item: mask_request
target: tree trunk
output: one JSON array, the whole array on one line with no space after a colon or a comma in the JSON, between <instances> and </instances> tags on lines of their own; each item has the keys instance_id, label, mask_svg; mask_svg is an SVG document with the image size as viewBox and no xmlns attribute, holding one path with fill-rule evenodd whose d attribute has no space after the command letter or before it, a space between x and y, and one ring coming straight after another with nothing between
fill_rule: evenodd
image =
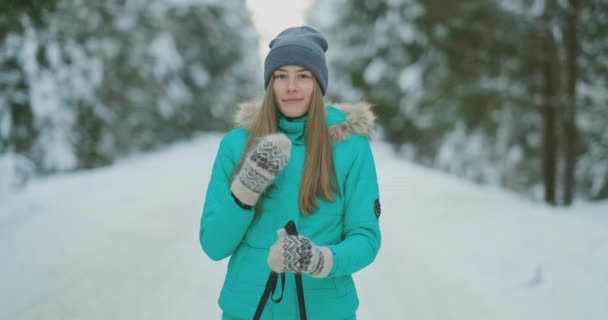
<instances>
[{"instance_id":1,"label":"tree trunk","mask_svg":"<svg viewBox=\"0 0 608 320\"><path fill-rule=\"evenodd\" d=\"M110 163L109 159L106 159L100 149L100 147L102 136L102 128L100 122L95 116L91 107L87 106L82 102L75 102L79 104L77 111L78 131L78 142L76 145L76 150L78 158L78 168L91 169Z\"/></svg>"},{"instance_id":2,"label":"tree trunk","mask_svg":"<svg viewBox=\"0 0 608 320\"><path fill-rule=\"evenodd\" d=\"M543 163L544 199L549 204L556 205L556 186L557 154L556 114L558 100L556 99L558 91L558 63L557 46L552 32L551 21L554 12L555 5L555 1L547 1L543 21L542 48L544 59L542 59L543 104L541 110L543 125L543 153L542 155Z\"/></svg>"},{"instance_id":3,"label":"tree trunk","mask_svg":"<svg viewBox=\"0 0 608 320\"><path fill-rule=\"evenodd\" d=\"M8 103L11 126L8 141L9 149L16 153L27 157L31 159L31 152L38 134L34 121L34 115L28 93L30 89L28 84L25 79L24 71L20 68L16 60L11 59L10 63L6 65L8 69L14 71L18 70L20 73L19 80L12 89L15 91L11 96Z\"/></svg>"},{"instance_id":4,"label":"tree trunk","mask_svg":"<svg viewBox=\"0 0 608 320\"><path fill-rule=\"evenodd\" d=\"M577 30L578 24L578 18L580 7L580 0L570 0L570 9L568 13L567 28L565 36L566 43L567 83L567 98L562 114L562 118L564 133L564 141L563 150L565 163L563 172L564 188L563 201L564 205L571 205L575 189L575 166L577 157L576 152L577 148L578 132L576 125L576 86L578 78L578 69L577 60L579 52L579 42Z\"/></svg>"}]
</instances>

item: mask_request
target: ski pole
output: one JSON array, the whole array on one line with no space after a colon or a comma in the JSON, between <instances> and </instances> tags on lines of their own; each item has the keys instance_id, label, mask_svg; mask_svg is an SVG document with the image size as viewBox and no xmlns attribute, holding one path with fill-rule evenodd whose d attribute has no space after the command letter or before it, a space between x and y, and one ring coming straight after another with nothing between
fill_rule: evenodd
<instances>
[{"instance_id":1,"label":"ski pole","mask_svg":"<svg viewBox=\"0 0 608 320\"><path fill-rule=\"evenodd\" d=\"M300 316L300 320L307 320L306 312L303 287L302 280L302 276L299 272L295 274L295 278L297 294L299 307ZM286 225L285 229L288 235L293 235L297 236L298 235L296 227L294 222L290 220Z\"/></svg>"}]
</instances>

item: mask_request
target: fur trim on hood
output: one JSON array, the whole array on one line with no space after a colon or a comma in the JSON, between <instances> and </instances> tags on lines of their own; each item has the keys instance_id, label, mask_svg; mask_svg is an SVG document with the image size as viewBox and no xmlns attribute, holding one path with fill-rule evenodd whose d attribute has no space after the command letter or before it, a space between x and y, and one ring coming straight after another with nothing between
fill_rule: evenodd
<instances>
[{"instance_id":1,"label":"fur trim on hood","mask_svg":"<svg viewBox=\"0 0 608 320\"><path fill-rule=\"evenodd\" d=\"M344 113L346 117L345 121L329 126L329 132L333 142L338 142L346 139L351 134L357 134L369 137L375 121L376 117L371 109L371 105L365 102L348 104L335 104L328 104L338 109ZM248 130L252 127L260 108L260 102L247 101L238 105L238 109L235 115L235 122L238 127L243 127Z\"/></svg>"}]
</instances>

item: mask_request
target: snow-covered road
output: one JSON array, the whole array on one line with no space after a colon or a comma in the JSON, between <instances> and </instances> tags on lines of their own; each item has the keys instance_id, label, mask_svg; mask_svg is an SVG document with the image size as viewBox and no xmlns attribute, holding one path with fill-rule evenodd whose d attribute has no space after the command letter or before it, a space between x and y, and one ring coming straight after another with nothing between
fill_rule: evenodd
<instances>
[{"instance_id":1,"label":"snow-covered road","mask_svg":"<svg viewBox=\"0 0 608 320\"><path fill-rule=\"evenodd\" d=\"M112 167L36 181L21 193L0 202L0 319L219 319L221 313L216 303L227 261L213 262L201 252L198 242L198 225L206 186L219 139L219 135L208 135L192 141L178 144L157 153L130 158ZM608 203L582 204L570 210L550 209L492 188L479 186L398 160L389 151L386 145L377 142L374 147L381 189L383 245L375 264L356 275L361 303L358 315L360 319L417 319L421 320L480 319L571 319L608 320Z\"/></svg>"}]
</instances>

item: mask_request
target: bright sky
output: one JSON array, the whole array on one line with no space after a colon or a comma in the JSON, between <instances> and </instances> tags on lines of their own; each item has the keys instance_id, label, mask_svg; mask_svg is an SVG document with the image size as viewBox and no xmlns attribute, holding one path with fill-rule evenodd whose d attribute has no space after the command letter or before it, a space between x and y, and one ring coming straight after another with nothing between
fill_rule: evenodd
<instances>
[{"instance_id":1,"label":"bright sky","mask_svg":"<svg viewBox=\"0 0 608 320\"><path fill-rule=\"evenodd\" d=\"M260 35L260 55L262 62L268 51L268 44L279 32L288 27L297 26L305 24L305 18L306 10L312 5L312 0L299 0L295 1L275 0L246 0L247 5L252 14L253 21Z\"/></svg>"}]
</instances>

